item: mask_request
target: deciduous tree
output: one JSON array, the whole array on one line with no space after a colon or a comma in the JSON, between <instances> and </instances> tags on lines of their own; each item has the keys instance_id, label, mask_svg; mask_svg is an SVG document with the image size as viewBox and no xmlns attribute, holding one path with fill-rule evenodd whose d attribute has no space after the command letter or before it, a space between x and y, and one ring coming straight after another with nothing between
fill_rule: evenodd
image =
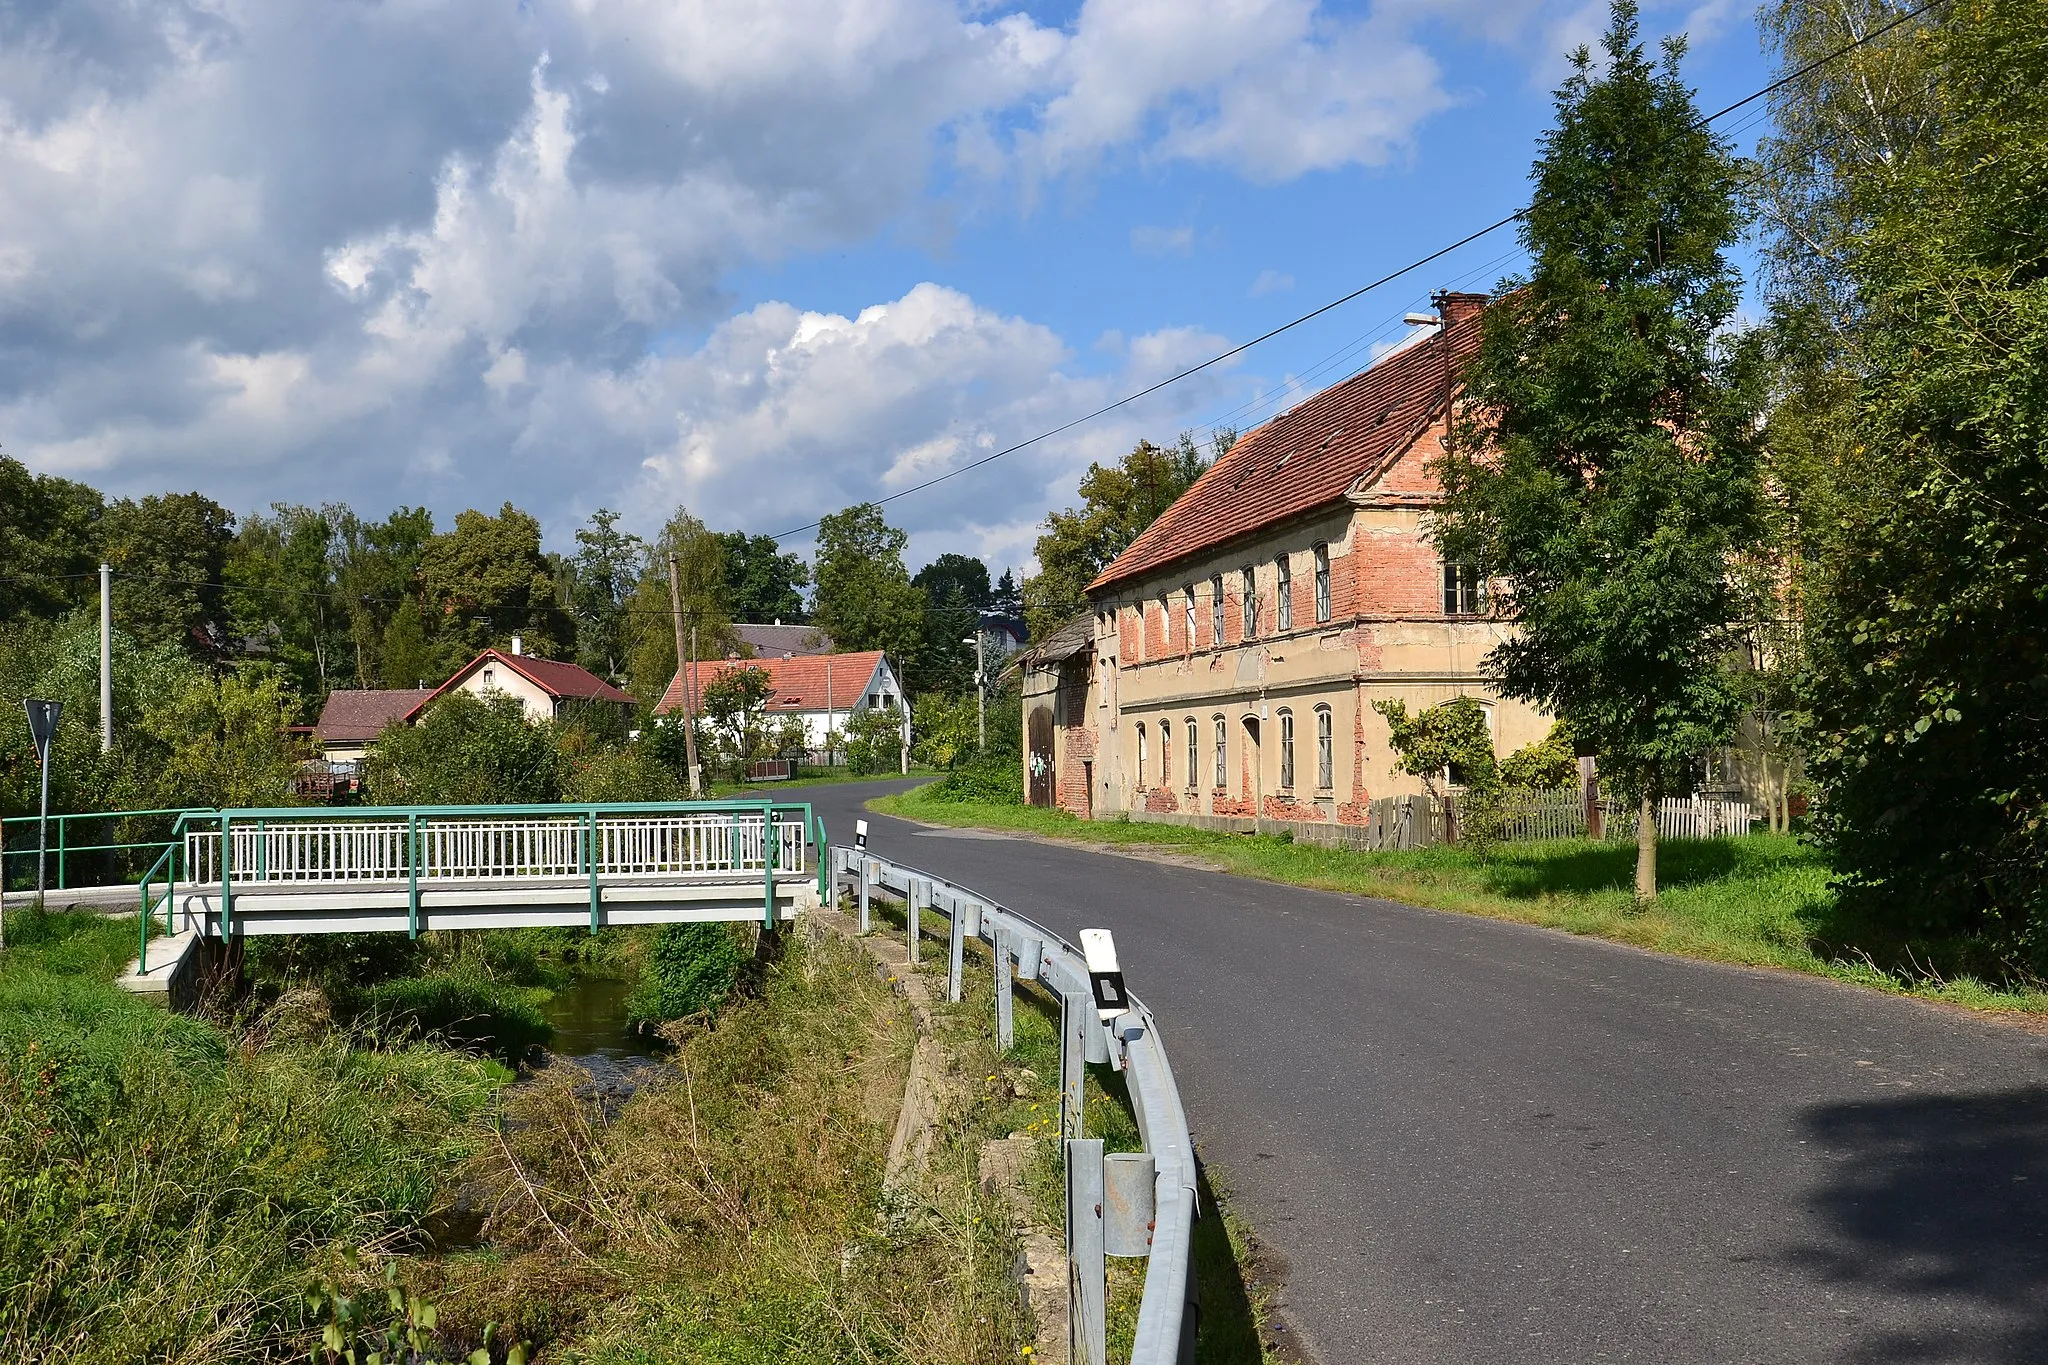
<instances>
[{"instance_id":1,"label":"deciduous tree","mask_svg":"<svg viewBox=\"0 0 2048 1365\"><path fill-rule=\"evenodd\" d=\"M907 533L888 525L878 504L860 503L821 519L816 552L814 621L843 651L880 649L907 666L917 655L925 635L925 593L911 581L903 559Z\"/></svg>"}]
</instances>

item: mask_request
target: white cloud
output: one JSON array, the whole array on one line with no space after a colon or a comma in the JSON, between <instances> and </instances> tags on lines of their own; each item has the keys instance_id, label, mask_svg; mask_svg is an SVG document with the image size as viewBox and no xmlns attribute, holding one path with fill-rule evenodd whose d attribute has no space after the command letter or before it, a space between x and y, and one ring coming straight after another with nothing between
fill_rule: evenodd
<instances>
[{"instance_id":1,"label":"white cloud","mask_svg":"<svg viewBox=\"0 0 2048 1365\"><path fill-rule=\"evenodd\" d=\"M1174 255L1186 256L1192 254L1196 234L1190 225L1171 228L1155 226L1141 226L1131 229L1130 238L1133 249L1142 254L1155 256Z\"/></svg>"},{"instance_id":2,"label":"white cloud","mask_svg":"<svg viewBox=\"0 0 2048 1365\"><path fill-rule=\"evenodd\" d=\"M1295 283L1293 276L1268 268L1261 271L1249 288L1248 293L1250 297L1259 297L1274 293L1291 291Z\"/></svg>"}]
</instances>

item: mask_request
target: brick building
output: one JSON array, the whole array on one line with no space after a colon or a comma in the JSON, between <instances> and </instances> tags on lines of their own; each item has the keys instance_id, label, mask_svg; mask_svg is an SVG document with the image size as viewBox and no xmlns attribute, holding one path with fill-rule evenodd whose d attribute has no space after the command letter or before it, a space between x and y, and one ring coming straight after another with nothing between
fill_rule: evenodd
<instances>
[{"instance_id":1,"label":"brick building","mask_svg":"<svg viewBox=\"0 0 2048 1365\"><path fill-rule=\"evenodd\" d=\"M1491 691L1479 667L1508 628L1489 614L1482 586L1468 570L1441 562L1425 531L1424 516L1440 494L1427 464L1443 451L1460 366L1477 347L1483 296L1438 295L1440 321L1365 371L1322 392L1245 436L1088 587L1093 612L1072 640L1050 639L1025 657L1026 797L1088 815L1122 811L1295 822L1364 823L1371 798L1421 790L1417 779L1395 772L1386 721L1370 708L1377 698L1402 698L1412 711L1464 693L1485 706L1500 754L1544 737L1549 718Z\"/></svg>"}]
</instances>

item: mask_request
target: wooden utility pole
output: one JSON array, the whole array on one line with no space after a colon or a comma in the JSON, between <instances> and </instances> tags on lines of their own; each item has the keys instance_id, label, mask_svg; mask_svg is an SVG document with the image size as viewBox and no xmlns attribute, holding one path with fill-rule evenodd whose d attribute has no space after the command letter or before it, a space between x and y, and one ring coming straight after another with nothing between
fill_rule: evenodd
<instances>
[{"instance_id":1,"label":"wooden utility pole","mask_svg":"<svg viewBox=\"0 0 2048 1365\"><path fill-rule=\"evenodd\" d=\"M672 551L668 556L669 579L679 676L682 682L682 697L686 730L686 752L692 798L701 796L701 771L695 736L691 675L693 659L686 663L684 621L679 585L679 570L676 556Z\"/></svg>"}]
</instances>

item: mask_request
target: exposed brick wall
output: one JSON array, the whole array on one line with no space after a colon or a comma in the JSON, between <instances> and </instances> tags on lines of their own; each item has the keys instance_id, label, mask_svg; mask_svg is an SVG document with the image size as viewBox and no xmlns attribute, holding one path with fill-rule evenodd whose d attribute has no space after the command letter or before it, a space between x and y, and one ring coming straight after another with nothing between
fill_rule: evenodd
<instances>
[{"instance_id":1,"label":"exposed brick wall","mask_svg":"<svg viewBox=\"0 0 2048 1365\"><path fill-rule=\"evenodd\" d=\"M1162 787L1152 787L1145 793L1144 810L1154 813L1174 813L1179 811L1180 807L1174 794L1170 789Z\"/></svg>"},{"instance_id":2,"label":"exposed brick wall","mask_svg":"<svg viewBox=\"0 0 2048 1365\"><path fill-rule=\"evenodd\" d=\"M1353 712L1352 760L1351 769L1350 800L1337 808L1338 823L1362 825L1370 822L1370 794L1366 778L1366 762L1365 715L1368 709L1364 689L1356 688Z\"/></svg>"},{"instance_id":3,"label":"exposed brick wall","mask_svg":"<svg viewBox=\"0 0 2048 1365\"><path fill-rule=\"evenodd\" d=\"M1304 822L1321 822L1327 818L1321 808L1312 803L1299 801L1292 796L1268 796L1264 801L1264 818L1276 820Z\"/></svg>"},{"instance_id":4,"label":"exposed brick wall","mask_svg":"<svg viewBox=\"0 0 2048 1365\"><path fill-rule=\"evenodd\" d=\"M1059 749L1061 756L1055 798L1060 807L1078 816L1087 816L1092 810L1085 763L1095 757L1098 745L1088 695L1088 675L1092 665L1091 656L1083 654L1063 667L1057 714L1060 724Z\"/></svg>"}]
</instances>

